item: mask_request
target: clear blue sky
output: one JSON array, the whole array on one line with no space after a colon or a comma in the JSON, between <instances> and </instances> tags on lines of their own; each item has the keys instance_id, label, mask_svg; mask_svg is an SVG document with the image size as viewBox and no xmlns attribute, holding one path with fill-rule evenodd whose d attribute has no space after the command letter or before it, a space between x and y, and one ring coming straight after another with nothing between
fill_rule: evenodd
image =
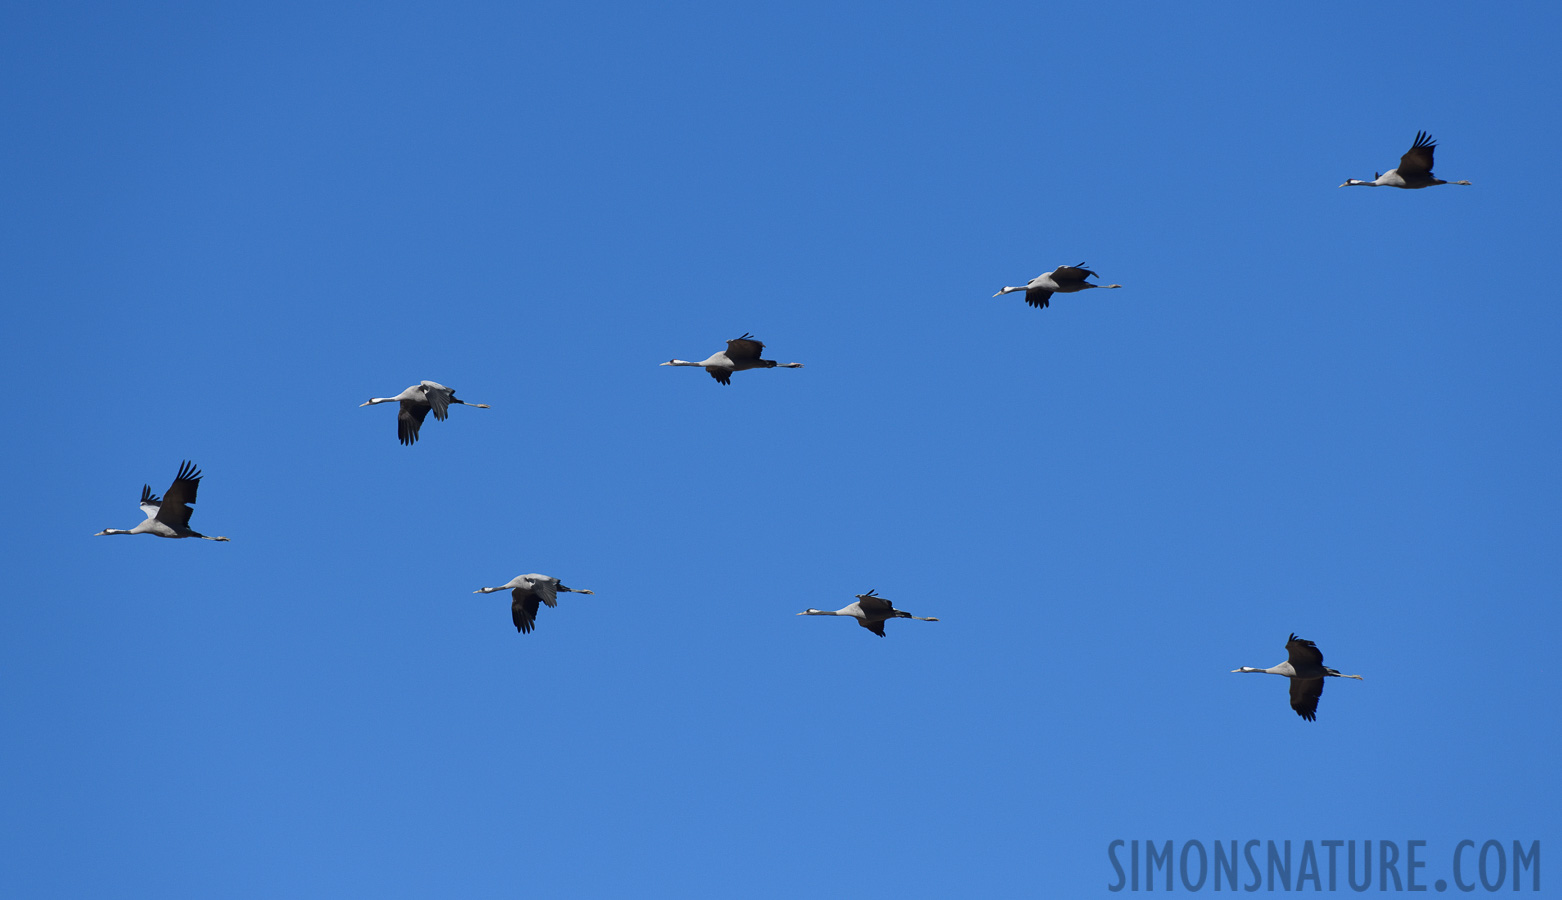
<instances>
[{"instance_id":1,"label":"clear blue sky","mask_svg":"<svg viewBox=\"0 0 1562 900\"><path fill-rule=\"evenodd\" d=\"M1427 884L1458 839L1541 840L1556 873L1559 727L1553 659L1562 586L1557 264L1561 11L1553 4L676 4L16 4L0 12L2 362L13 397L3 449L11 499L0 627L0 889L14 897L1106 896L1111 839L1429 840ZM207 473L192 526L233 543L90 536L137 524L140 485L162 491L187 457ZM1328 663L1367 679L1330 683L1315 724L1290 712L1281 679L1228 672L1282 661L1289 631L1319 642ZM494 407L429 421L416 448L398 446L392 410L357 406L426 378ZM739 373L729 387L659 361L706 356L745 330L806 369ZM527 571L552 574L597 596L567 595L522 637L499 596L470 593ZM1419 128L1438 138L1437 174L1475 184L1411 192L1335 188L1394 166ZM1124 290L1061 296L1044 312L993 291L1081 259ZM794 617L871 588L936 623L892 622L882 641L848 621Z\"/></svg>"}]
</instances>

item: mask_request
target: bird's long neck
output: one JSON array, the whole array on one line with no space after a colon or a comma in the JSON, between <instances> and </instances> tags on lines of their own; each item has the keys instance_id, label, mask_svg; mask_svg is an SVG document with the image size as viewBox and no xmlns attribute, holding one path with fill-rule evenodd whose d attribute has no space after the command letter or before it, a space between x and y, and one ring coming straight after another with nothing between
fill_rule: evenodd
<instances>
[{"instance_id":1,"label":"bird's long neck","mask_svg":"<svg viewBox=\"0 0 1562 900\"><path fill-rule=\"evenodd\" d=\"M363 405L372 405L390 402L397 402L397 398L372 398Z\"/></svg>"},{"instance_id":2,"label":"bird's long neck","mask_svg":"<svg viewBox=\"0 0 1562 900\"><path fill-rule=\"evenodd\" d=\"M133 534L134 532L130 530L106 529L103 531L98 533L99 536L104 535L124 535Z\"/></svg>"},{"instance_id":3,"label":"bird's long neck","mask_svg":"<svg viewBox=\"0 0 1562 900\"><path fill-rule=\"evenodd\" d=\"M998 295L1006 294L1008 293L1027 290L1027 286L1004 286L998 293Z\"/></svg>"},{"instance_id":4,"label":"bird's long neck","mask_svg":"<svg viewBox=\"0 0 1562 900\"><path fill-rule=\"evenodd\" d=\"M1246 667L1244 666L1235 671L1241 673L1281 674L1286 674L1277 667L1271 668L1264 668Z\"/></svg>"},{"instance_id":5,"label":"bird's long neck","mask_svg":"<svg viewBox=\"0 0 1562 900\"><path fill-rule=\"evenodd\" d=\"M503 590L506 588L502 587L483 587L473 592L475 593L490 593Z\"/></svg>"},{"instance_id":6,"label":"bird's long neck","mask_svg":"<svg viewBox=\"0 0 1562 900\"><path fill-rule=\"evenodd\" d=\"M676 359L669 361L668 365L697 367L704 366L705 362L688 361Z\"/></svg>"}]
</instances>

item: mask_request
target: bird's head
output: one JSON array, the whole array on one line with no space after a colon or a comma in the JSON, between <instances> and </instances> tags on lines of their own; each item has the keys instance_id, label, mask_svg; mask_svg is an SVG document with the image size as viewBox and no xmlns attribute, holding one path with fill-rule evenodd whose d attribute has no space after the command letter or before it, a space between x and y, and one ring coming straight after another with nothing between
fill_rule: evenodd
<instances>
[{"instance_id":1,"label":"bird's head","mask_svg":"<svg viewBox=\"0 0 1562 900\"><path fill-rule=\"evenodd\" d=\"M360 404L360 408L366 406L375 404L375 400L376 399L372 398L364 403Z\"/></svg>"},{"instance_id":2,"label":"bird's head","mask_svg":"<svg viewBox=\"0 0 1562 900\"><path fill-rule=\"evenodd\" d=\"M659 365L665 366L674 365L676 362L676 360L670 360Z\"/></svg>"},{"instance_id":3,"label":"bird's head","mask_svg":"<svg viewBox=\"0 0 1562 900\"><path fill-rule=\"evenodd\" d=\"M797 614L798 615L816 615L821 613L823 611L813 608L809 608Z\"/></svg>"}]
</instances>

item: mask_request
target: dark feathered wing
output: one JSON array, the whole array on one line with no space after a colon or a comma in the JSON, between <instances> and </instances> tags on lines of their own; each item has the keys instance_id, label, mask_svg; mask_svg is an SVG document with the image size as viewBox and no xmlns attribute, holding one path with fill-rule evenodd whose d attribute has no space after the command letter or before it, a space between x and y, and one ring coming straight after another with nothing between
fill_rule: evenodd
<instances>
[{"instance_id":1,"label":"dark feathered wing","mask_svg":"<svg viewBox=\"0 0 1562 900\"><path fill-rule=\"evenodd\" d=\"M1052 273L1053 280L1060 284L1067 282L1078 282L1082 283L1089 277L1098 277L1096 273L1085 268L1083 262L1077 266L1061 266Z\"/></svg>"},{"instance_id":2,"label":"dark feathered wing","mask_svg":"<svg viewBox=\"0 0 1562 900\"><path fill-rule=\"evenodd\" d=\"M1414 175L1430 175L1433 165L1436 142L1425 131L1418 133L1411 149L1403 155L1397 170L1400 175L1408 179Z\"/></svg>"},{"instance_id":3,"label":"dark feathered wing","mask_svg":"<svg viewBox=\"0 0 1562 900\"><path fill-rule=\"evenodd\" d=\"M751 334L745 333L739 338L728 341L727 357L734 361L745 359L758 359L763 351L764 344L753 338Z\"/></svg>"},{"instance_id":4,"label":"dark feathered wing","mask_svg":"<svg viewBox=\"0 0 1562 900\"><path fill-rule=\"evenodd\" d=\"M522 633L529 633L533 631L535 620L539 606L538 598L530 591L521 588L517 588L512 591L512 619L518 631Z\"/></svg>"},{"instance_id":5,"label":"dark feathered wing","mask_svg":"<svg viewBox=\"0 0 1562 900\"><path fill-rule=\"evenodd\" d=\"M173 483L165 493L159 506L155 519L176 529L187 529L189 520L192 514L191 504L195 504L201 474L197 467L189 461L184 461Z\"/></svg>"},{"instance_id":6,"label":"dark feathered wing","mask_svg":"<svg viewBox=\"0 0 1562 900\"><path fill-rule=\"evenodd\" d=\"M1290 706L1306 721L1314 721L1319 700L1323 690L1325 678L1305 679L1289 678L1290 686Z\"/></svg>"},{"instance_id":7,"label":"dark feathered wing","mask_svg":"<svg viewBox=\"0 0 1562 900\"><path fill-rule=\"evenodd\" d=\"M706 367L705 370L716 380L723 385L730 385L731 370L723 368L713 367Z\"/></svg>"},{"instance_id":8,"label":"dark feathered wing","mask_svg":"<svg viewBox=\"0 0 1562 900\"><path fill-rule=\"evenodd\" d=\"M1049 298L1053 295L1054 291L1038 288L1027 289L1025 293L1025 302L1035 308L1047 308L1049 305Z\"/></svg>"},{"instance_id":9,"label":"dark feathered wing","mask_svg":"<svg viewBox=\"0 0 1562 900\"><path fill-rule=\"evenodd\" d=\"M398 436L401 443L410 446L418 440L420 428L430 410L430 406L426 403L408 400L404 400L399 403L398 424Z\"/></svg>"},{"instance_id":10,"label":"dark feathered wing","mask_svg":"<svg viewBox=\"0 0 1562 900\"><path fill-rule=\"evenodd\" d=\"M533 585L532 592L545 604L551 608L556 608L556 589L553 583L546 581L542 581Z\"/></svg>"},{"instance_id":11,"label":"dark feathered wing","mask_svg":"<svg viewBox=\"0 0 1562 900\"><path fill-rule=\"evenodd\" d=\"M1313 642L1299 638L1293 633L1289 637L1286 647L1288 654L1288 660L1295 669L1299 670L1321 666L1323 658L1321 653Z\"/></svg>"},{"instance_id":12,"label":"dark feathered wing","mask_svg":"<svg viewBox=\"0 0 1562 900\"><path fill-rule=\"evenodd\" d=\"M882 620L878 621L867 621L858 619L858 623L863 627L866 628L881 637L885 636L884 622Z\"/></svg>"},{"instance_id":13,"label":"dark feathered wing","mask_svg":"<svg viewBox=\"0 0 1562 900\"><path fill-rule=\"evenodd\" d=\"M874 614L886 614L894 610L891 602L870 590L867 594L857 596L859 606L865 613Z\"/></svg>"}]
</instances>

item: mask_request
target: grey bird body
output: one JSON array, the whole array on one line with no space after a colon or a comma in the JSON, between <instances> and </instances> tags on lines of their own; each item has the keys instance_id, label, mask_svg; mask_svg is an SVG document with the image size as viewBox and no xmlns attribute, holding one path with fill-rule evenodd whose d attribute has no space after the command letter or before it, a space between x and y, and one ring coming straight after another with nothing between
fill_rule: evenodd
<instances>
[{"instance_id":1,"label":"grey bird body","mask_svg":"<svg viewBox=\"0 0 1562 900\"><path fill-rule=\"evenodd\" d=\"M551 608L556 607L556 595L560 592L570 592L592 594L591 590L571 588L563 585L558 578L534 573L518 576L501 586L480 588L473 593L490 593L509 589L512 593L512 620L517 630L522 633L529 633L534 630L536 617L540 603Z\"/></svg>"},{"instance_id":2,"label":"grey bird body","mask_svg":"<svg viewBox=\"0 0 1562 900\"><path fill-rule=\"evenodd\" d=\"M731 376L735 372L761 368L803 368L801 363L780 363L760 358L765 345L747 332L738 338L727 341L727 350L715 354L703 361L688 361L673 359L659 365L666 366L702 367L722 385L729 385Z\"/></svg>"},{"instance_id":3,"label":"grey bird body","mask_svg":"<svg viewBox=\"0 0 1562 900\"><path fill-rule=\"evenodd\" d=\"M1077 266L1060 266L1051 272L1039 275L1023 286L1006 286L992 296L997 297L1011 292L1025 291L1025 303L1037 308L1048 308L1050 297L1055 293L1072 293L1095 288L1110 289L1122 288L1120 284L1103 285L1087 282L1088 277L1099 277L1082 262Z\"/></svg>"},{"instance_id":4,"label":"grey bird body","mask_svg":"<svg viewBox=\"0 0 1562 900\"><path fill-rule=\"evenodd\" d=\"M403 445L410 446L418 440L421 425L431 410L437 420L444 421L448 416L448 408L452 403L486 409L490 407L486 404L466 402L455 397L453 389L431 381L422 381L417 385L411 386L396 396L384 398L372 398L359 407L391 402L399 402L398 425L398 438Z\"/></svg>"},{"instance_id":5,"label":"grey bird body","mask_svg":"<svg viewBox=\"0 0 1562 900\"><path fill-rule=\"evenodd\" d=\"M796 615L848 616L856 619L858 624L881 637L885 636L884 623L891 618L905 618L926 621L940 621L935 617L921 617L894 608L890 601L878 595L871 589L866 594L856 595L856 602L840 609L832 611L810 608Z\"/></svg>"},{"instance_id":6,"label":"grey bird body","mask_svg":"<svg viewBox=\"0 0 1562 900\"><path fill-rule=\"evenodd\" d=\"M1323 657L1314 642L1298 638L1294 633L1289 636L1286 646L1288 657L1286 661L1269 668L1242 667L1232 670L1233 673L1252 673L1281 675L1290 679L1290 705L1299 716L1308 721L1314 721L1319 700L1327 677L1339 677L1364 680L1361 675L1345 675L1334 669L1322 665Z\"/></svg>"},{"instance_id":7,"label":"grey bird body","mask_svg":"<svg viewBox=\"0 0 1562 900\"><path fill-rule=\"evenodd\" d=\"M167 538L197 538L216 541L230 541L227 537L207 536L188 528L202 474L193 463L184 460L174 481L161 498L152 494L149 485L144 485L140 506L147 519L131 530L106 529L94 535L147 534Z\"/></svg>"}]
</instances>

